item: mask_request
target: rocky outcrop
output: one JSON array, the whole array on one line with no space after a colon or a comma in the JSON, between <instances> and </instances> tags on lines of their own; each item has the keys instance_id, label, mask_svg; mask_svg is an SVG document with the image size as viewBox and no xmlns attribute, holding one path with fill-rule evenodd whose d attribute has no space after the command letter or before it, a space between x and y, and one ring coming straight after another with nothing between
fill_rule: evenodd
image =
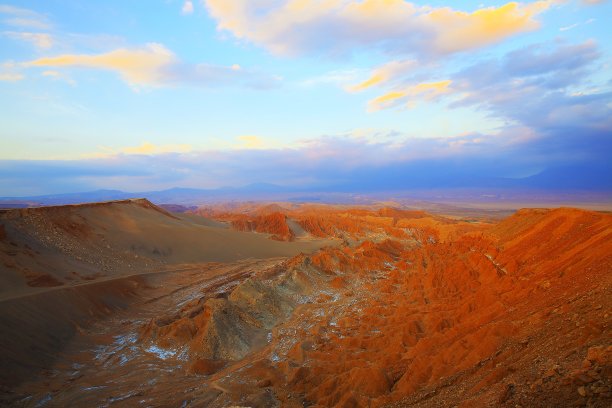
<instances>
[{"instance_id":1,"label":"rocky outcrop","mask_svg":"<svg viewBox=\"0 0 612 408\"><path fill-rule=\"evenodd\" d=\"M560 209L551 211L526 210L492 228L420 215L413 218L399 218L385 211L379 221L347 217L337 224L330 221L339 215L301 218L312 234L321 231L364 237L386 225L407 227L405 239L362 240L358 243L328 249L287 262L273 282L298 274L308 283L316 275L317 289L304 304L287 301L287 309L279 307L287 297L279 296L278 284L248 282L229 296L225 307L237 308L243 312L229 312L235 328L248 323L257 337L259 327L271 333L270 344L260 343L248 351L266 349L269 363L247 371L236 378L270 378L260 386L273 390L278 405L351 406L417 406L433 407L466 404L474 406L555 406L570 401L604 407L610 396L609 348L610 324L610 249L612 220L610 215L577 210ZM256 391L238 387L244 395ZM239 402L226 395L224 401ZM301 289L282 293L303 293ZM234 384L229 378L223 386ZM232 375L229 367L223 375Z\"/></svg>"},{"instance_id":2,"label":"rocky outcrop","mask_svg":"<svg viewBox=\"0 0 612 408\"><path fill-rule=\"evenodd\" d=\"M298 305L309 302L311 298L328 287L329 277L308 266L307 258L302 256L285 263L281 266L262 272L257 276L248 279L230 291L217 293L213 296L203 297L191 301L176 313L151 320L141 330L141 341L145 343L155 343L158 347L183 350L190 361L238 361L251 352L267 344L273 328L281 322L286 321Z\"/></svg>"},{"instance_id":3,"label":"rocky outcrop","mask_svg":"<svg viewBox=\"0 0 612 408\"><path fill-rule=\"evenodd\" d=\"M271 234L273 239L284 241L291 241L296 237L287 222L287 217L281 213L276 212L268 214L259 215L252 217L245 215L237 215L233 217L228 217L231 221L232 227L240 231L266 233Z\"/></svg>"}]
</instances>

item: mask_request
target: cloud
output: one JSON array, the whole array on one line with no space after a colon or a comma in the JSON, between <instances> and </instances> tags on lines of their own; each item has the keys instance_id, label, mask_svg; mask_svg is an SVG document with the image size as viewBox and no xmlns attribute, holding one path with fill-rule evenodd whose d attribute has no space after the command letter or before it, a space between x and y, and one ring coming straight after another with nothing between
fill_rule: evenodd
<instances>
[{"instance_id":1,"label":"cloud","mask_svg":"<svg viewBox=\"0 0 612 408\"><path fill-rule=\"evenodd\" d=\"M408 107L413 107L416 100L423 100L430 101L450 92L451 79L442 81L416 84L399 90L395 90L373 99L368 102L368 112L376 111L397 106L403 103Z\"/></svg>"},{"instance_id":2,"label":"cloud","mask_svg":"<svg viewBox=\"0 0 612 408\"><path fill-rule=\"evenodd\" d=\"M541 130L564 127L579 128L596 128L612 130L612 92L606 84L594 93L584 94L576 91L586 84L590 74L596 67L596 63L600 56L597 45L594 41L588 41L578 44L559 44L555 47L545 44L534 45L511 52L502 58L483 61L454 74L454 89L458 98L450 106L474 106L488 110L493 115Z\"/></svg>"},{"instance_id":3,"label":"cloud","mask_svg":"<svg viewBox=\"0 0 612 408\"><path fill-rule=\"evenodd\" d=\"M568 31L573 29L581 25L590 24L594 22L596 20L592 18L591 18L581 23L575 23L568 26L561 27L560 26L559 31Z\"/></svg>"},{"instance_id":4,"label":"cloud","mask_svg":"<svg viewBox=\"0 0 612 408\"><path fill-rule=\"evenodd\" d=\"M54 44L53 38L50 34L46 33L20 32L8 31L10 32L3 32L2 35L12 39L28 42L32 44L36 47L40 49L46 49L51 48Z\"/></svg>"},{"instance_id":5,"label":"cloud","mask_svg":"<svg viewBox=\"0 0 612 408\"><path fill-rule=\"evenodd\" d=\"M276 75L272 75L255 70L244 68L237 64L233 64L230 66L223 66L205 63L195 64L191 64L180 62L167 65L162 71L162 84L175 85L187 84L191 85L209 87L236 85L248 88L262 90L275 88L279 87L282 81L282 77Z\"/></svg>"},{"instance_id":6,"label":"cloud","mask_svg":"<svg viewBox=\"0 0 612 408\"><path fill-rule=\"evenodd\" d=\"M539 25L535 17L558 1L548 0L524 4L511 2L499 7L482 8L472 12L457 11L448 7L438 8L422 6L403 0L339 0L317 1L293 0L272 1L266 0L204 0L210 15L218 21L218 29L229 31L239 39L243 39L264 47L276 54L291 55L306 53L320 53L332 55L343 55L359 48L373 48L405 54L430 55L440 55L483 47L520 33L537 29Z\"/></svg>"},{"instance_id":7,"label":"cloud","mask_svg":"<svg viewBox=\"0 0 612 408\"><path fill-rule=\"evenodd\" d=\"M183 5L181 10L182 14L186 15L193 14L194 10L194 6L192 1L190 0L186 0Z\"/></svg>"},{"instance_id":8,"label":"cloud","mask_svg":"<svg viewBox=\"0 0 612 408\"><path fill-rule=\"evenodd\" d=\"M500 60L498 62L498 67L512 77L525 77L541 75L556 75L566 73L578 73L593 63L601 56L596 42L592 40L588 40L582 43L576 44L559 43L557 44L538 44L532 45L510 52ZM564 82L559 84L567 86L580 80L572 81L571 78L566 77Z\"/></svg>"},{"instance_id":9,"label":"cloud","mask_svg":"<svg viewBox=\"0 0 612 408\"><path fill-rule=\"evenodd\" d=\"M278 86L280 78L267 75L254 71L242 69L239 65L223 66L208 64L190 64L180 61L173 52L160 44L151 43L142 47L134 48L123 48L100 54L68 54L50 57L46 57L25 63L25 67L43 67L68 68L72 67L112 71L118 74L124 81L133 86L166 86L187 84L199 86L240 85L252 88L263 89Z\"/></svg>"},{"instance_id":10,"label":"cloud","mask_svg":"<svg viewBox=\"0 0 612 408\"><path fill-rule=\"evenodd\" d=\"M19 81L25 79L24 75L20 73L0 72L0 81L13 82Z\"/></svg>"},{"instance_id":11,"label":"cloud","mask_svg":"<svg viewBox=\"0 0 612 408\"><path fill-rule=\"evenodd\" d=\"M548 134L534 134L532 130L519 127L510 127L497 134L468 134L447 138L418 138L396 132L371 134L367 137L351 133L310 139L289 147L272 149L253 148L176 152L166 147L144 145L119 151L97 158L56 161L20 161L0 160L0 195L15 195L37 193L52 193L107 188L137 191L157 190L178 186L200 188L247 185L252 183L267 182L299 189L321 191L373 191L467 187L472 188L529 187L595 189L612 192L612 167L608 153L612 147L608 131L593 129L560 129ZM515 182L511 180L539 173L547 176ZM570 185L567 177L574 174Z\"/></svg>"},{"instance_id":12,"label":"cloud","mask_svg":"<svg viewBox=\"0 0 612 408\"><path fill-rule=\"evenodd\" d=\"M596 21L595 20L594 18L589 18L589 19L585 21L582 23L576 23L568 25L569 26L561 27L560 26L559 31L567 31L572 30L577 27L582 25L589 24L590 24Z\"/></svg>"},{"instance_id":13,"label":"cloud","mask_svg":"<svg viewBox=\"0 0 612 408\"><path fill-rule=\"evenodd\" d=\"M477 48L494 43L515 34L539 28L539 24L533 17L550 8L552 1L538 1L533 3L522 5L513 1L497 8L493 7L480 9L470 13L444 8L434 10L421 17L439 29L433 44L434 48L444 53L449 53L471 48Z\"/></svg>"},{"instance_id":14,"label":"cloud","mask_svg":"<svg viewBox=\"0 0 612 408\"><path fill-rule=\"evenodd\" d=\"M579 23L575 23L568 26L561 27L560 26L559 31L568 31L574 28L575 28L581 24Z\"/></svg>"},{"instance_id":15,"label":"cloud","mask_svg":"<svg viewBox=\"0 0 612 408\"><path fill-rule=\"evenodd\" d=\"M143 154L147 155L164 153L175 152L182 152L180 153L188 152L192 150L192 146L186 144L164 145L155 145L149 142L145 142L139 146L133 147L127 147L120 150L127 154Z\"/></svg>"},{"instance_id":16,"label":"cloud","mask_svg":"<svg viewBox=\"0 0 612 408\"><path fill-rule=\"evenodd\" d=\"M242 143L241 147L246 148L252 149L257 148L261 148L263 145L263 141L259 136L251 135L246 135L238 137L238 140Z\"/></svg>"},{"instance_id":17,"label":"cloud","mask_svg":"<svg viewBox=\"0 0 612 408\"><path fill-rule=\"evenodd\" d=\"M46 70L41 73L42 77L50 78L54 80L61 81L65 82L75 87L77 83L71 78L67 76L63 73L58 71L52 70Z\"/></svg>"},{"instance_id":18,"label":"cloud","mask_svg":"<svg viewBox=\"0 0 612 408\"><path fill-rule=\"evenodd\" d=\"M413 70L414 70L417 64L415 60L404 60L402 61L391 61L375 69L368 79L358 84L347 87L347 91L352 92L359 92L365 90L374 86L378 86L388 82Z\"/></svg>"},{"instance_id":19,"label":"cloud","mask_svg":"<svg viewBox=\"0 0 612 408\"><path fill-rule=\"evenodd\" d=\"M571 44L560 42L531 45L511 52L500 58L483 60L452 74L445 81L414 83L410 76L393 78L393 84L383 95L373 99L368 104L368 111L409 106L419 101L444 100L453 108L467 106L486 111L491 115L509 122L532 128L538 133L561 127L606 129L612 132L612 90L609 83L591 83L590 74L601 69L597 64L601 54L595 41L589 40L578 44Z\"/></svg>"},{"instance_id":20,"label":"cloud","mask_svg":"<svg viewBox=\"0 0 612 408\"><path fill-rule=\"evenodd\" d=\"M15 63L11 62L6 62L4 63L0 63L0 81L11 82L21 81L21 80L25 79L25 75L21 72L20 73L19 65Z\"/></svg>"},{"instance_id":21,"label":"cloud","mask_svg":"<svg viewBox=\"0 0 612 408\"><path fill-rule=\"evenodd\" d=\"M137 85L148 85L157 84L162 81L162 69L176 62L173 53L160 44L149 44L139 49L120 49L99 55L83 55L69 54L52 57L45 57L32 61L26 64L35 67L74 67L110 70L118 73L126 82Z\"/></svg>"},{"instance_id":22,"label":"cloud","mask_svg":"<svg viewBox=\"0 0 612 408\"><path fill-rule=\"evenodd\" d=\"M11 17L3 19L3 23L14 27L44 30L51 28L51 25L47 17L32 10L17 7L9 5L0 5L0 13Z\"/></svg>"},{"instance_id":23,"label":"cloud","mask_svg":"<svg viewBox=\"0 0 612 408\"><path fill-rule=\"evenodd\" d=\"M108 147L100 147L101 151L85 155L85 157L98 158L109 158L121 155L147 155L151 156L169 153L187 153L193 150L193 146L186 144L180 144L158 145L148 142L144 142L138 146L130 146L117 149Z\"/></svg>"}]
</instances>

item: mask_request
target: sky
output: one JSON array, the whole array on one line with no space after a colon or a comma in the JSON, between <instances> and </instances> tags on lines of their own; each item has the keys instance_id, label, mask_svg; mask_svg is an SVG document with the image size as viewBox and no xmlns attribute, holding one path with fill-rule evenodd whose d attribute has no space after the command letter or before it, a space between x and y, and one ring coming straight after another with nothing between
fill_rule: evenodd
<instances>
[{"instance_id":1,"label":"sky","mask_svg":"<svg viewBox=\"0 0 612 408\"><path fill-rule=\"evenodd\" d=\"M497 180L529 180L528 185L543 188L585 188L612 192L612 37L609 27L612 3L594 0L548 0L517 2L356 0L90 0L0 1L0 196L17 196L65 193L103 189L147 191L176 187L209 188L265 183L294 187L357 190L365 186L395 189L459 187L495 187Z\"/></svg>"}]
</instances>

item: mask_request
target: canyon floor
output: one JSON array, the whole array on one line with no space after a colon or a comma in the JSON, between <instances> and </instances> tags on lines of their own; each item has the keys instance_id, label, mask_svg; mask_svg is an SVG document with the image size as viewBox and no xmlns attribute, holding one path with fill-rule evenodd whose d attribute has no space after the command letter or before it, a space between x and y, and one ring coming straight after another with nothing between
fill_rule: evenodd
<instances>
[{"instance_id":1,"label":"canyon floor","mask_svg":"<svg viewBox=\"0 0 612 408\"><path fill-rule=\"evenodd\" d=\"M0 212L0 405L22 407L168 407L525 407L612 407L612 213L569 208L520 210L503 218L496 212L437 214L380 204L367 207L284 203L232 203L176 213L140 199L91 204L7 210Z\"/></svg>"}]
</instances>

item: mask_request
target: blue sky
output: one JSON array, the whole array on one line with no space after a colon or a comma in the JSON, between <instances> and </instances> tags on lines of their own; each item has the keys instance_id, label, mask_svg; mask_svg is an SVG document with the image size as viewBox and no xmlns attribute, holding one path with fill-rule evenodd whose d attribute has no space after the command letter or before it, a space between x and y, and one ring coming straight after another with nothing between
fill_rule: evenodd
<instances>
[{"instance_id":1,"label":"blue sky","mask_svg":"<svg viewBox=\"0 0 612 408\"><path fill-rule=\"evenodd\" d=\"M584 169L609 169L612 126L612 52L608 26L612 5L605 1L462 2L383 0L349 0L57 1L25 1L0 3L0 195L10 196L68 192L105 188L140 191L173 187L213 187L261 182L307 186L343 184L357 186L363 172L401 180L421 162L452 174L459 162L468 175L486 173L505 178L527 177L560 168L578 167L585 177L602 178L598 188L610 191L609 179Z\"/></svg>"}]
</instances>

